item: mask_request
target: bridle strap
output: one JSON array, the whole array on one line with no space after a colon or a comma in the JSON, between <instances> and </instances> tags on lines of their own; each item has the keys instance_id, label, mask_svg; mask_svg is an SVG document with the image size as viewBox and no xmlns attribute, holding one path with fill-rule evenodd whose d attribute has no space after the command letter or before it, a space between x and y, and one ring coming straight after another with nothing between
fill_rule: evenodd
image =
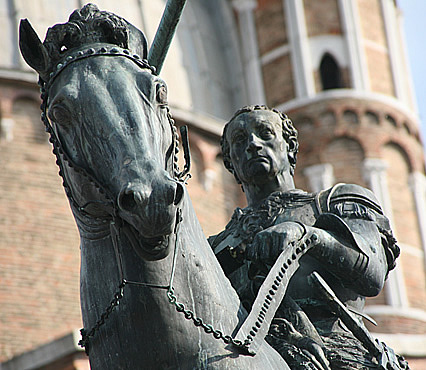
<instances>
[{"instance_id":1,"label":"bridle strap","mask_svg":"<svg viewBox=\"0 0 426 370\"><path fill-rule=\"evenodd\" d=\"M175 274L176 268L176 264L178 248L178 228L182 220L182 212L180 207L178 207L176 213L176 217L174 229L173 233L174 237L174 247L172 263L169 281L169 285L162 285L144 282L132 281L125 278L123 266L122 255L120 249L120 242L121 230L122 226L120 220L115 218L110 224L111 233L111 237L116 258L117 266L119 274L119 277L121 284L128 285L135 285L145 287L156 288L161 289L165 289L169 292L173 291L173 282Z\"/></svg>"},{"instance_id":2,"label":"bridle strap","mask_svg":"<svg viewBox=\"0 0 426 370\"><path fill-rule=\"evenodd\" d=\"M182 144L184 151L184 155L185 163L183 171L178 174L177 177L185 182L187 176L191 177L190 176L189 171L190 171L191 163L191 159L189 146L188 133L188 129L186 125L180 127L181 138L182 140Z\"/></svg>"},{"instance_id":3,"label":"bridle strap","mask_svg":"<svg viewBox=\"0 0 426 370\"><path fill-rule=\"evenodd\" d=\"M63 186L73 208L90 216L86 209L91 203L102 204L112 207L112 220L110 224L110 232L116 260L120 283L118 289L108 307L90 330L81 329L82 338L78 344L85 348L87 355L89 351L90 340L104 323L124 295L124 286L129 285L167 290L167 296L174 296L173 289L173 283L176 270L176 263L178 252L178 229L182 219L182 209L178 207L176 213L176 218L173 235L174 239L174 249L171 270L168 285L162 285L145 282L126 280L120 248L121 243L122 221L118 216L118 207L117 202L101 184L83 168L75 164L66 153L58 136L47 116L47 104L49 91L55 79L67 66L77 61L96 56L120 56L130 59L143 69L148 69L154 74L155 68L149 65L148 61L142 59L137 55L131 54L129 50L109 45L103 45L98 48L90 47L70 54L58 64L50 74L47 82L40 80L42 104L41 108L42 112L41 117L47 131L50 135L50 141L53 146L53 151L57 158L57 164L60 168L59 173L63 180ZM71 169L88 180L107 201L90 201L80 206L74 197L65 172L65 161ZM168 111L167 116L172 132L172 166L173 176L176 181L184 182L190 175L190 154L187 130L186 125L180 128L184 152L185 165L183 171L179 172L177 162L178 138L175 123Z\"/></svg>"}]
</instances>

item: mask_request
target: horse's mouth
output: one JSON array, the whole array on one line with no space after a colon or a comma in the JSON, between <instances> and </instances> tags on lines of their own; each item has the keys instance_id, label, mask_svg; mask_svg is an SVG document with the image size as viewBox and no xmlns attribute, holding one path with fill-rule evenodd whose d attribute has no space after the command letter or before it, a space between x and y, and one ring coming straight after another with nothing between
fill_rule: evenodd
<instances>
[{"instance_id":1,"label":"horse's mouth","mask_svg":"<svg viewBox=\"0 0 426 370\"><path fill-rule=\"evenodd\" d=\"M169 252L170 248L170 234L151 238L147 238L143 237L139 231L133 226L123 220L123 231L137 254L142 258L148 260L158 260L163 258L167 256Z\"/></svg>"}]
</instances>

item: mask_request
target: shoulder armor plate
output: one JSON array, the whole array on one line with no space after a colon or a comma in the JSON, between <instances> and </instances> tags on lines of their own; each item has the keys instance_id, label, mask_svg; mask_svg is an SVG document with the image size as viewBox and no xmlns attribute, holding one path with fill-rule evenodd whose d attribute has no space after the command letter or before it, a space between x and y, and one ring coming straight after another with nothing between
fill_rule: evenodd
<instances>
[{"instance_id":1,"label":"shoulder armor plate","mask_svg":"<svg viewBox=\"0 0 426 370\"><path fill-rule=\"evenodd\" d=\"M329 189L323 191L317 194L317 208L320 213L329 212L331 211L334 205L345 202L351 202L363 205L383 216L383 212L376 197L370 190L355 184L337 184Z\"/></svg>"}]
</instances>

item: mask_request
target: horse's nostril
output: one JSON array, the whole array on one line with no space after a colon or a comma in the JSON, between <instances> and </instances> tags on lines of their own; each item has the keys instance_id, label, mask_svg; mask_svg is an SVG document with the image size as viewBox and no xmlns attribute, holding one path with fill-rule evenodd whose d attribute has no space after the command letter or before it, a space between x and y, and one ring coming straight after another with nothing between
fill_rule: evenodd
<instances>
[{"instance_id":1,"label":"horse's nostril","mask_svg":"<svg viewBox=\"0 0 426 370\"><path fill-rule=\"evenodd\" d=\"M122 194L120 198L119 199L119 205L123 210L130 211L134 210L136 207L136 203L133 192L128 194Z\"/></svg>"},{"instance_id":2,"label":"horse's nostril","mask_svg":"<svg viewBox=\"0 0 426 370\"><path fill-rule=\"evenodd\" d=\"M127 188L121 192L118 198L118 204L121 209L127 211L131 212L136 210L143 202L143 197L141 193L141 192Z\"/></svg>"},{"instance_id":3,"label":"horse's nostril","mask_svg":"<svg viewBox=\"0 0 426 370\"><path fill-rule=\"evenodd\" d=\"M178 205L181 201L183 197L184 191L183 185L179 183L177 183L177 185L175 193L174 201L174 205Z\"/></svg>"}]
</instances>

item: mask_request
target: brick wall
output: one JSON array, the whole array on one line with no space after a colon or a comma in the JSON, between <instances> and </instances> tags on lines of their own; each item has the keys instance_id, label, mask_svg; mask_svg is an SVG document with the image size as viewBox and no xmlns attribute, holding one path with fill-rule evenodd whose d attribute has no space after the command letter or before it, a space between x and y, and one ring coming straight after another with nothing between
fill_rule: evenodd
<instances>
[{"instance_id":1,"label":"brick wall","mask_svg":"<svg viewBox=\"0 0 426 370\"><path fill-rule=\"evenodd\" d=\"M304 0L304 7L307 31L308 36L311 37L326 34L341 34L342 30L338 5L336 0L324 0L320 1L314 0ZM321 16L317 15L321 14Z\"/></svg>"},{"instance_id":2,"label":"brick wall","mask_svg":"<svg viewBox=\"0 0 426 370\"><path fill-rule=\"evenodd\" d=\"M191 129L190 140L192 159L192 167L191 171L192 177L188 182L188 191L192 201L198 218L207 237L219 233L229 221L235 208L244 204L241 200L241 191L233 176L224 167L220 154L219 138L210 138L200 135L195 129Z\"/></svg>"},{"instance_id":3,"label":"brick wall","mask_svg":"<svg viewBox=\"0 0 426 370\"><path fill-rule=\"evenodd\" d=\"M283 0L260 0L255 11L256 28L260 55L262 55L270 51L279 46L288 42L288 38L285 19L283 9Z\"/></svg>"},{"instance_id":4,"label":"brick wall","mask_svg":"<svg viewBox=\"0 0 426 370\"><path fill-rule=\"evenodd\" d=\"M0 342L0 361L63 335L72 329L81 326L79 299L79 237L61 183L55 161L39 118L39 102L21 99L14 103L12 112L14 120L13 140L8 142L3 138L0 142L0 300L2 306L0 318L1 331Z\"/></svg>"},{"instance_id":5,"label":"brick wall","mask_svg":"<svg viewBox=\"0 0 426 370\"><path fill-rule=\"evenodd\" d=\"M392 76L388 51L382 8L379 0L358 0L358 9L360 16L361 33L364 40L364 51L367 63L367 69L369 77L371 90L375 92L381 93L393 96L395 95L393 78Z\"/></svg>"},{"instance_id":6,"label":"brick wall","mask_svg":"<svg viewBox=\"0 0 426 370\"><path fill-rule=\"evenodd\" d=\"M370 48L366 48L365 53L367 61L367 68L369 76L370 85L371 91L381 93L388 95L393 96L395 95L394 86L390 63L389 57L386 51L378 49Z\"/></svg>"},{"instance_id":7,"label":"brick wall","mask_svg":"<svg viewBox=\"0 0 426 370\"><path fill-rule=\"evenodd\" d=\"M295 98L295 96L292 67L290 55L287 54L273 60L267 64L263 65L263 74L264 86L267 104L272 107Z\"/></svg>"},{"instance_id":8,"label":"brick wall","mask_svg":"<svg viewBox=\"0 0 426 370\"><path fill-rule=\"evenodd\" d=\"M336 183L345 182L355 183L364 186L366 185L363 178L362 171L362 165L364 158L364 152L358 141L351 138L342 136L344 137L339 137L332 140L321 154L321 158L325 163L329 163L333 165L334 175Z\"/></svg>"},{"instance_id":9,"label":"brick wall","mask_svg":"<svg viewBox=\"0 0 426 370\"><path fill-rule=\"evenodd\" d=\"M385 30L383 21L382 10L380 0L357 0L358 10L360 16L359 20L361 27L362 37L365 39L373 42L384 47L387 45L386 40Z\"/></svg>"},{"instance_id":10,"label":"brick wall","mask_svg":"<svg viewBox=\"0 0 426 370\"><path fill-rule=\"evenodd\" d=\"M383 146L383 157L389 165L387 172L390 194L394 216L394 221L398 238L401 242L415 246L421 251L421 243L413 194L409 186L410 164L403 150L397 145L390 143Z\"/></svg>"},{"instance_id":11,"label":"brick wall","mask_svg":"<svg viewBox=\"0 0 426 370\"><path fill-rule=\"evenodd\" d=\"M368 322L367 326L371 332L378 332L386 334L396 333L407 334L424 334L424 322L415 320L414 319L401 317L396 315L394 316L389 315L389 316L374 317L377 322L377 327Z\"/></svg>"},{"instance_id":12,"label":"brick wall","mask_svg":"<svg viewBox=\"0 0 426 370\"><path fill-rule=\"evenodd\" d=\"M406 357L407 362L408 361L411 370L422 370L426 369L426 359L422 358L414 358Z\"/></svg>"}]
</instances>

